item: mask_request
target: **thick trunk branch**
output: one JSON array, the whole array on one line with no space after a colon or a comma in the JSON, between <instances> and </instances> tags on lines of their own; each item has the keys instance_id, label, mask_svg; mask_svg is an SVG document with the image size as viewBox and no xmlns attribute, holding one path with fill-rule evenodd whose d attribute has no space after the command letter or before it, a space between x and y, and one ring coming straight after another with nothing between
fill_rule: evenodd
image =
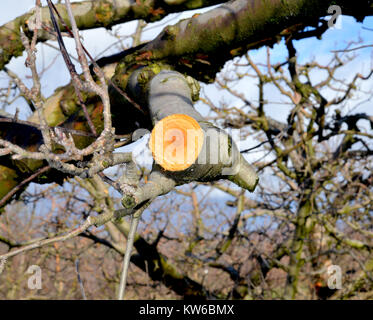
<instances>
[{"instance_id":1,"label":"thick trunk branch","mask_svg":"<svg viewBox=\"0 0 373 320\"><path fill-rule=\"evenodd\" d=\"M148 21L156 21L161 19L170 13L211 6L223 2L218 0L195 1L191 0L172 1L172 0L161 1L147 0L143 1L123 0L94 0L90 1L84 1L72 4L73 13L79 29L84 30L101 27L110 28L114 25L138 19L142 19ZM21 56L24 50L20 37L20 27L27 33L33 30L35 22L35 10L31 11L11 21L0 27L0 70L2 70L12 57ZM53 30L50 18L48 7L43 7L41 11L42 19L43 24ZM46 41L54 38L47 30L39 31L38 40L40 42ZM65 21L69 21L67 13L64 4L57 4L56 6L60 14ZM61 31L66 31L64 27L60 25Z\"/></svg>"},{"instance_id":2,"label":"thick trunk branch","mask_svg":"<svg viewBox=\"0 0 373 320\"><path fill-rule=\"evenodd\" d=\"M124 61L127 66L132 63L141 64L141 60L162 61L172 65L178 70L186 73L201 81L209 82L214 80L216 74L226 61L243 54L249 49L258 48L264 45L273 45L284 36L294 35L308 26L318 26L320 18L327 16L329 6L337 4L341 7L343 14L352 15L360 19L373 13L372 1L366 0L360 0L353 2L345 0L336 1L328 0L275 0L271 1L257 0L234 0L226 3L214 9L202 14L196 14L191 18L182 20L172 26L165 27L158 37L131 56L127 56Z\"/></svg>"}]
</instances>

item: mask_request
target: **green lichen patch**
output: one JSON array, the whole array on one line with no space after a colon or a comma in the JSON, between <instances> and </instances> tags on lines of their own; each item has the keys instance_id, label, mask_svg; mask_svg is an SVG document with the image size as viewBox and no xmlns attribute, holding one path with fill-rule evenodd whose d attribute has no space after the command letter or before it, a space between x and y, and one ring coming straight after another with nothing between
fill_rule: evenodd
<instances>
[{"instance_id":1,"label":"green lichen patch","mask_svg":"<svg viewBox=\"0 0 373 320\"><path fill-rule=\"evenodd\" d=\"M109 2L101 1L94 8L96 20L98 22L104 26L110 25L113 21L114 13L113 5Z\"/></svg>"},{"instance_id":2,"label":"green lichen patch","mask_svg":"<svg viewBox=\"0 0 373 320\"><path fill-rule=\"evenodd\" d=\"M17 185L18 185L18 176L15 170L2 165L0 165L0 199L1 199L11 190Z\"/></svg>"}]
</instances>

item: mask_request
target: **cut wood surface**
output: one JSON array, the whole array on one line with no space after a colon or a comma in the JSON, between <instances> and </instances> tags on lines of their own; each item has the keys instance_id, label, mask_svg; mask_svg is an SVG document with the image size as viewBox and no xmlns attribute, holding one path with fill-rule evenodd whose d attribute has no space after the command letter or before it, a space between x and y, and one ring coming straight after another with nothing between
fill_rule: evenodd
<instances>
[{"instance_id":1,"label":"cut wood surface","mask_svg":"<svg viewBox=\"0 0 373 320\"><path fill-rule=\"evenodd\" d=\"M164 169L170 171L179 171L184 170L191 166L196 160L201 151L203 143L204 135L203 131L197 121L188 115L182 114L175 114L164 118L156 124L153 130L149 144L155 161Z\"/></svg>"}]
</instances>

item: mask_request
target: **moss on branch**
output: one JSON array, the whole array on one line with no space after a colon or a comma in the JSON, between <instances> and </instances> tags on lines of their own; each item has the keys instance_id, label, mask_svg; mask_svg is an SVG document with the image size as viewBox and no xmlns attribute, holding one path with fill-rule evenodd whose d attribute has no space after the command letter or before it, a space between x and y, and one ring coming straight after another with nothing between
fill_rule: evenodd
<instances>
[{"instance_id":1,"label":"moss on branch","mask_svg":"<svg viewBox=\"0 0 373 320\"><path fill-rule=\"evenodd\" d=\"M177 3L149 0L142 1L124 0L90 0L71 4L77 25L80 30L84 30L101 27L110 28L114 25L133 20L140 19L148 21L156 21L161 19L170 13L211 6L212 5L223 2L218 0L188 0ZM1 71L11 58L21 56L24 50L20 37L20 27L30 36L35 24L35 10L33 9L0 27L0 69ZM48 7L43 7L41 11L42 23L53 30ZM42 42L50 39L54 39L49 32L43 29L38 31L38 41ZM64 4L56 4L57 9L64 20L69 24L69 18ZM60 25L61 31L66 31L63 25Z\"/></svg>"},{"instance_id":2,"label":"moss on branch","mask_svg":"<svg viewBox=\"0 0 373 320\"><path fill-rule=\"evenodd\" d=\"M157 61L172 65L177 70L205 82L212 82L216 74L227 61L235 57L244 54L247 50L275 44L283 37L294 36L308 26L318 26L320 18L328 15L328 7L336 2L331 0L275 0L271 1L255 0L234 0L226 3L214 9L202 14L197 14L190 18L182 20L174 25L165 27L158 37L134 53L125 57L122 62L122 66L138 65L147 61ZM341 6L343 14L352 15L358 18L373 13L371 1L362 0L352 3L346 0L336 1ZM121 76L119 68L115 74L118 80Z\"/></svg>"}]
</instances>

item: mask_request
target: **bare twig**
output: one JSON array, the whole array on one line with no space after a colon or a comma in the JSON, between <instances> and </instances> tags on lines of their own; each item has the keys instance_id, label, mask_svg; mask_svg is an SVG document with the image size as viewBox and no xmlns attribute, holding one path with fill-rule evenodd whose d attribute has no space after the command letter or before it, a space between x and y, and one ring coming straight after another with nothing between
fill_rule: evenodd
<instances>
[{"instance_id":1,"label":"bare twig","mask_svg":"<svg viewBox=\"0 0 373 320\"><path fill-rule=\"evenodd\" d=\"M143 108L130 97L113 82L112 82L110 78L106 79L101 69L95 60L81 42L80 43L81 47L90 59L92 64L93 64L94 68L93 70L97 73L99 73L99 76L105 78L105 80L121 95L127 100L137 109L144 114L147 114L147 111ZM74 39L74 35L65 21L56 8L52 2L51 5L56 13L60 21L66 29L69 35ZM138 26L136 30L136 34L134 36L134 46L138 45L139 39L141 32L144 27L144 23L139 20Z\"/></svg>"},{"instance_id":2,"label":"bare twig","mask_svg":"<svg viewBox=\"0 0 373 320\"><path fill-rule=\"evenodd\" d=\"M150 205L151 201L150 199L138 209L131 217L130 231L129 232L125 254L123 262L123 266L120 283L118 295L118 300L123 300L125 292L126 285L129 265L134 241L138 225L141 215L146 208Z\"/></svg>"},{"instance_id":3,"label":"bare twig","mask_svg":"<svg viewBox=\"0 0 373 320\"><path fill-rule=\"evenodd\" d=\"M84 286L82 280L80 276L79 267L79 259L76 259L75 264L77 276L78 283L79 283L83 299L83 300L87 300L86 294L85 293Z\"/></svg>"},{"instance_id":4,"label":"bare twig","mask_svg":"<svg viewBox=\"0 0 373 320\"><path fill-rule=\"evenodd\" d=\"M75 237L86 231L89 227L94 226L100 226L104 224L113 219L119 219L125 216L133 214L133 210L120 209L116 211L106 211L102 214L94 217L90 215L83 224L76 228L73 228L69 230L63 235L43 238L39 238L34 240L30 240L28 245L22 246L21 248L14 250L2 255L0 255L0 259L8 259L21 253L23 253L34 249L39 248L52 243L65 241Z\"/></svg>"},{"instance_id":5,"label":"bare twig","mask_svg":"<svg viewBox=\"0 0 373 320\"><path fill-rule=\"evenodd\" d=\"M343 53L347 52L350 52L366 48L373 47L373 44L369 44L371 45L363 45L358 47L347 49L336 50L330 51L334 53L345 52Z\"/></svg>"},{"instance_id":6,"label":"bare twig","mask_svg":"<svg viewBox=\"0 0 373 320\"><path fill-rule=\"evenodd\" d=\"M34 179L41 174L49 170L50 168L50 166L45 166L37 171L33 174L24 180L16 186L9 192L0 200L0 208L17 192L25 185L32 181Z\"/></svg>"},{"instance_id":7,"label":"bare twig","mask_svg":"<svg viewBox=\"0 0 373 320\"><path fill-rule=\"evenodd\" d=\"M77 96L79 100L79 103L82 107L84 114L89 126L92 133L97 136L96 130L90 117L85 104L82 96L80 92L79 87L81 87L81 82L77 73L74 65L71 60L64 43L61 33L60 29L54 15L52 8L52 4L50 0L47 0L48 5L52 22L57 35L57 40L60 47L60 50L66 65L68 69L73 80L74 89Z\"/></svg>"},{"instance_id":8,"label":"bare twig","mask_svg":"<svg viewBox=\"0 0 373 320\"><path fill-rule=\"evenodd\" d=\"M56 127L50 127L51 130L57 129L66 133L69 133L74 135L90 137L96 137L91 133L72 129L59 126L54 126ZM35 123L18 119L13 119L0 117L0 123L16 123L34 127L40 130L41 126Z\"/></svg>"}]
</instances>

